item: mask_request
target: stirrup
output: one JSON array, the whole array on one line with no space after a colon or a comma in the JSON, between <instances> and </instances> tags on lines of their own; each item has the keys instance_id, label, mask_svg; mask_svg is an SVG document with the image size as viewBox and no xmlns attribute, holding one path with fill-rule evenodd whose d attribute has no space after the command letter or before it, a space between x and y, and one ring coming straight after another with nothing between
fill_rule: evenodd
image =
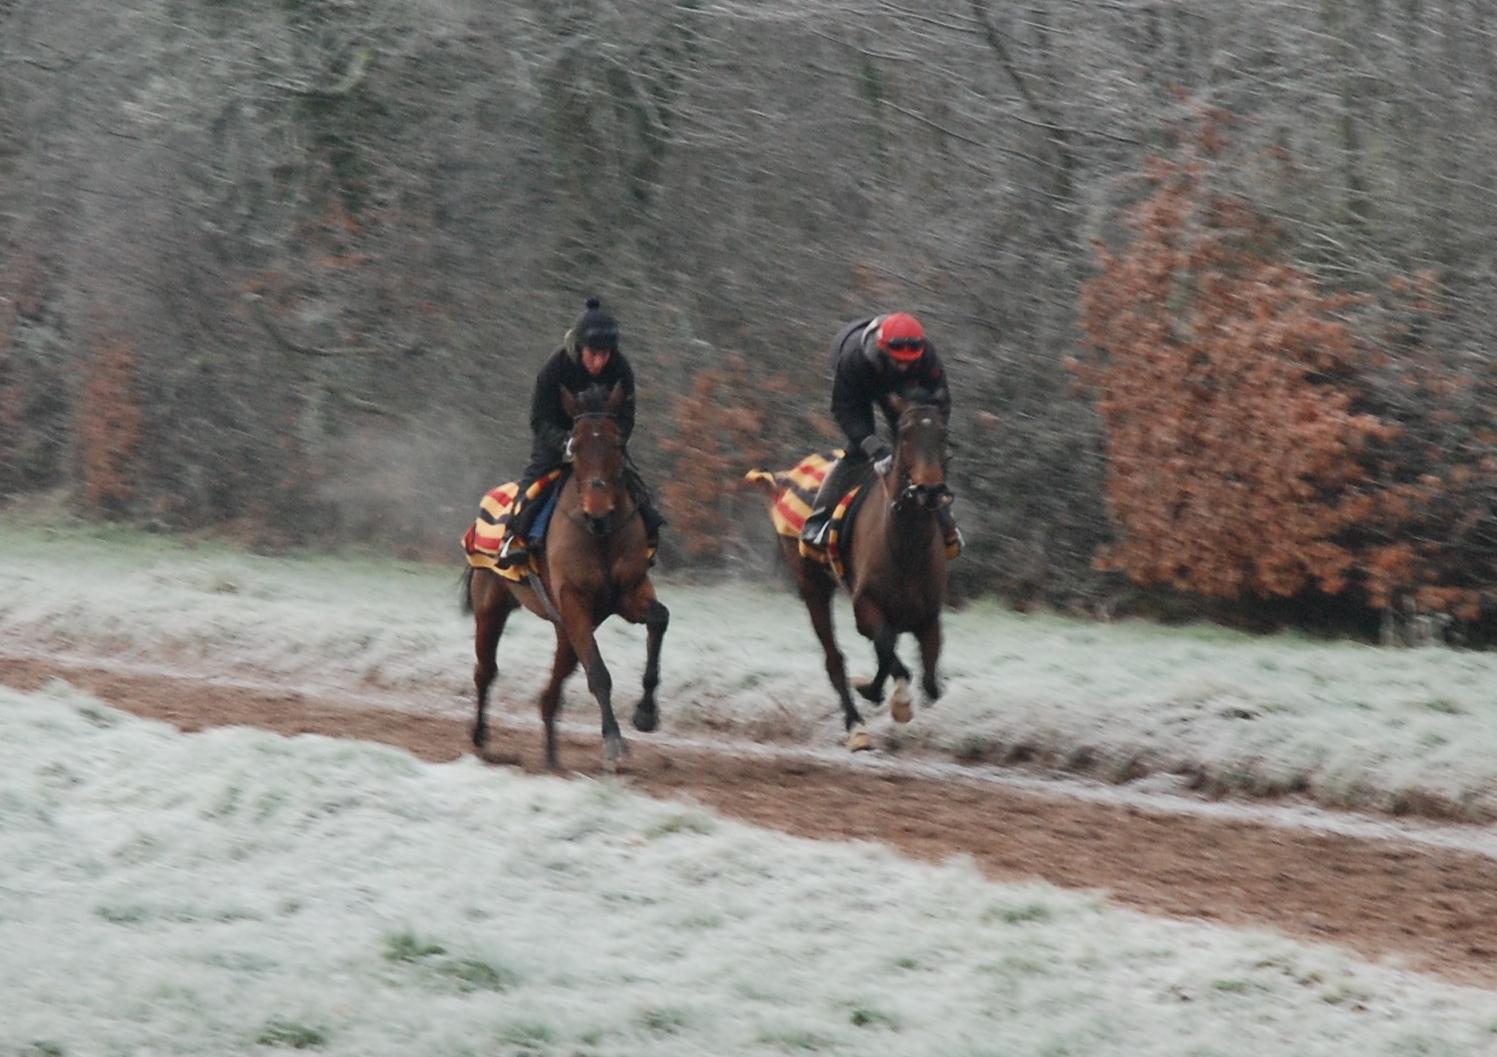
<instances>
[{"instance_id":1,"label":"stirrup","mask_svg":"<svg viewBox=\"0 0 1497 1057\"><path fill-rule=\"evenodd\" d=\"M507 536L494 562L498 568L506 570L524 562L528 556L528 549L518 536Z\"/></svg>"},{"instance_id":2,"label":"stirrup","mask_svg":"<svg viewBox=\"0 0 1497 1057\"><path fill-rule=\"evenodd\" d=\"M822 514L819 520L815 520L817 515L813 513L804 526L799 538L813 548L824 548L831 523L831 518L829 513Z\"/></svg>"}]
</instances>

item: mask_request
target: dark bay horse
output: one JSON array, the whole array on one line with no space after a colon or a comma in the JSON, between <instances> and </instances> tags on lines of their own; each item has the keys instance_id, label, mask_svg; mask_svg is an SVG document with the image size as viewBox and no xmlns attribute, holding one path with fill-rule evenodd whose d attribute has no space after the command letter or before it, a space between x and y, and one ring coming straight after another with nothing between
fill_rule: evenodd
<instances>
[{"instance_id":1,"label":"dark bay horse","mask_svg":"<svg viewBox=\"0 0 1497 1057\"><path fill-rule=\"evenodd\" d=\"M937 406L896 396L890 398L899 418L890 472L880 478L870 466L863 486L868 495L854 515L844 560L857 630L874 644L878 667L873 678L855 687L868 702L881 702L887 678L895 679L890 713L897 722L908 722L913 714L908 686L910 673L895 653L898 635L910 632L918 642L923 668L922 685L927 702L933 702L941 693L936 671L942 644L940 619L947 586L947 550L936 512L952 498L945 481L946 427ZM826 672L841 702L850 749L856 751L872 747L862 719L851 697L843 657L834 635L831 604L837 585L830 568L800 553L798 538L781 535L780 543L825 655ZM759 477L773 506L780 486Z\"/></svg>"},{"instance_id":2,"label":"dark bay horse","mask_svg":"<svg viewBox=\"0 0 1497 1057\"><path fill-rule=\"evenodd\" d=\"M509 615L522 606L555 625L556 645L550 681L540 695L546 764L552 770L559 768L554 724L563 683L581 661L590 690L601 709L604 765L610 772L627 749L612 707L612 681L595 642L595 629L612 614L647 626L647 659L643 679L644 694L632 717L635 728L646 733L656 729L660 647L669 622L669 611L657 598L649 576L649 550L644 523L625 485L625 453L615 414L625 397L621 384L608 391L596 385L579 396L563 390L563 407L573 419L571 471L561 486L547 534L539 577L522 582L508 580L489 570L469 568L464 578L464 607L475 615L477 711L471 739L480 751L487 745L486 705L488 692L497 672L496 649Z\"/></svg>"}]
</instances>

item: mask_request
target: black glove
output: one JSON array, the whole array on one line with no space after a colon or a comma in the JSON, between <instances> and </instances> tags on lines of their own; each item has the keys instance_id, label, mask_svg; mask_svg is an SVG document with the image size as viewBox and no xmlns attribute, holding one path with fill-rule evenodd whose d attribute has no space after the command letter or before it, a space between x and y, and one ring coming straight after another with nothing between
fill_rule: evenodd
<instances>
[{"instance_id":1,"label":"black glove","mask_svg":"<svg viewBox=\"0 0 1497 1057\"><path fill-rule=\"evenodd\" d=\"M861 442L860 447L864 455L871 461L876 463L893 454L877 435L870 435Z\"/></svg>"}]
</instances>

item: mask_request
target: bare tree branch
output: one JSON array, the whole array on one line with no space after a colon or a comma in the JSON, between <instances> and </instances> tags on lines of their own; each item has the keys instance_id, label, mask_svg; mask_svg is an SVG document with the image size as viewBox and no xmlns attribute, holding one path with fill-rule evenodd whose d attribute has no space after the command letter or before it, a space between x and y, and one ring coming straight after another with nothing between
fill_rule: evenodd
<instances>
[{"instance_id":1,"label":"bare tree branch","mask_svg":"<svg viewBox=\"0 0 1497 1057\"><path fill-rule=\"evenodd\" d=\"M1023 100L1040 118L1042 123L1051 134L1050 139L1058 154L1057 195L1066 200L1073 198L1072 175L1075 165L1074 153L1069 134L1051 108L1040 101L1032 91L1026 78L1019 72L1006 44L989 17L987 0L970 0L974 17L981 26L985 38Z\"/></svg>"},{"instance_id":2,"label":"bare tree branch","mask_svg":"<svg viewBox=\"0 0 1497 1057\"><path fill-rule=\"evenodd\" d=\"M321 347L309 345L290 338L274 321L265 306L264 299L257 295L247 295L244 299L249 305L256 320L270 337L283 349L306 356L330 358L388 355L386 351L368 347L354 346Z\"/></svg>"}]
</instances>

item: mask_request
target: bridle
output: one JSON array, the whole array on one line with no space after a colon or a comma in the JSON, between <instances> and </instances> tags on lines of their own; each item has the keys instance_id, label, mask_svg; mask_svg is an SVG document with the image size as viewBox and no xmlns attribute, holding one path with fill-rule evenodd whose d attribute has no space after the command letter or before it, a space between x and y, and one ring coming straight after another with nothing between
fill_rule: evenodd
<instances>
[{"instance_id":1,"label":"bridle","mask_svg":"<svg viewBox=\"0 0 1497 1057\"><path fill-rule=\"evenodd\" d=\"M933 486L908 484L894 497L893 506L902 511L918 507L932 513L954 502L954 495L944 482Z\"/></svg>"},{"instance_id":2,"label":"bridle","mask_svg":"<svg viewBox=\"0 0 1497 1057\"><path fill-rule=\"evenodd\" d=\"M901 512L920 509L933 513L954 502L954 496L944 480L937 485L918 485L911 481L893 495L892 507ZM923 415L932 416L940 414L933 406L917 405L906 410L900 419L896 442L897 449L905 437L906 430L917 425L934 425L934 419L912 417ZM947 458L943 453L942 463L943 471ZM896 457L896 468L901 464Z\"/></svg>"},{"instance_id":3,"label":"bridle","mask_svg":"<svg viewBox=\"0 0 1497 1057\"><path fill-rule=\"evenodd\" d=\"M631 504L628 510L621 513L616 509L601 517L593 517L586 514L580 508L569 516L572 520L596 538L607 538L615 524L624 524L639 508L639 504L630 497ZM610 411L590 411L575 415L573 421L572 436L576 438L578 426L589 419L603 419L616 420L616 416ZM622 487L624 472L623 442L618 440L617 447L621 454L620 469L613 479L593 478L588 484L602 484L606 486ZM579 489L584 486L579 477ZM629 491L624 488L625 494Z\"/></svg>"}]
</instances>

